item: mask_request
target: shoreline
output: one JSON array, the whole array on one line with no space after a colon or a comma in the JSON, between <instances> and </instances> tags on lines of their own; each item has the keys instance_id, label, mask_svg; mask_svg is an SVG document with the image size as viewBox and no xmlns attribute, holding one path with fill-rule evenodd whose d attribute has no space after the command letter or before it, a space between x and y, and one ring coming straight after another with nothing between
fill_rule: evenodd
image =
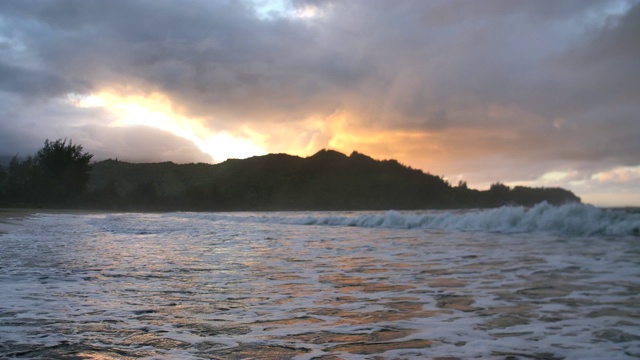
<instances>
[{"instance_id":1,"label":"shoreline","mask_svg":"<svg viewBox=\"0 0 640 360\"><path fill-rule=\"evenodd\" d=\"M24 220L34 215L36 211L28 209L20 209L0 208L0 235L5 234L11 232L20 227L24 226Z\"/></svg>"},{"instance_id":2,"label":"shoreline","mask_svg":"<svg viewBox=\"0 0 640 360\"><path fill-rule=\"evenodd\" d=\"M75 209L50 209L44 208L40 209L36 208L32 209L28 208L4 208L0 207L0 235L12 232L17 229L25 226L24 221L38 214L100 214L107 213L110 211Z\"/></svg>"}]
</instances>

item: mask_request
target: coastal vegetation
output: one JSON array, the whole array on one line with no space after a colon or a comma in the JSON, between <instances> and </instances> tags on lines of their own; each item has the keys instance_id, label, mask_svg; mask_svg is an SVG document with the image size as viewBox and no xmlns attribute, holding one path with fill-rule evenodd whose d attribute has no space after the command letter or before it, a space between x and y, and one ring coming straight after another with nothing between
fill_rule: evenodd
<instances>
[{"instance_id":1,"label":"coastal vegetation","mask_svg":"<svg viewBox=\"0 0 640 360\"><path fill-rule=\"evenodd\" d=\"M35 155L19 161L15 156L8 166L0 169L0 206L41 207L64 207L126 211L177 211L358 210L468 208L498 207L505 205L520 205L529 206L545 201L554 204L581 201L572 192L559 188L510 187L500 183L493 184L489 190L481 191L468 188L464 181L452 186L446 179L404 165L395 160L377 160L355 151L348 156L337 151L323 150L307 158L283 154L272 154L244 159L231 159L219 164L131 163L110 159L89 164L92 154L83 153L82 146L61 140L51 142L47 140L44 147Z\"/></svg>"},{"instance_id":2,"label":"coastal vegetation","mask_svg":"<svg viewBox=\"0 0 640 360\"><path fill-rule=\"evenodd\" d=\"M85 193L91 174L92 165L90 163L93 155L87 152L83 152L83 147L65 139L51 141L47 139L41 149L35 155L31 155L20 161L17 155L13 157L6 168L0 168L0 204L4 205L45 206L68 206L75 205Z\"/></svg>"}]
</instances>

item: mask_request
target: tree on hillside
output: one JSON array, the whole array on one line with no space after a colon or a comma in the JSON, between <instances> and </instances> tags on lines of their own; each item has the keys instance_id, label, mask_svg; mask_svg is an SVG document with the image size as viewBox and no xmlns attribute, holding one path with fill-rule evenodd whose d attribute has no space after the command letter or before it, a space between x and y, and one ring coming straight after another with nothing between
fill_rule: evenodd
<instances>
[{"instance_id":1,"label":"tree on hillside","mask_svg":"<svg viewBox=\"0 0 640 360\"><path fill-rule=\"evenodd\" d=\"M2 184L4 202L17 204L52 205L69 203L86 190L90 176L91 167L90 162L93 155L87 152L83 152L83 147L61 139L52 142L46 139L43 147L33 156L29 156L24 160L20 161L17 156L13 158L8 168L8 172Z\"/></svg>"},{"instance_id":2,"label":"tree on hillside","mask_svg":"<svg viewBox=\"0 0 640 360\"><path fill-rule=\"evenodd\" d=\"M6 197L4 183L7 176L7 174L3 166L0 166L0 200L5 198Z\"/></svg>"},{"instance_id":3,"label":"tree on hillside","mask_svg":"<svg viewBox=\"0 0 640 360\"><path fill-rule=\"evenodd\" d=\"M489 206L500 206L507 205L510 201L510 194L511 190L509 186L498 182L492 184L489 190L487 191L489 203Z\"/></svg>"},{"instance_id":4,"label":"tree on hillside","mask_svg":"<svg viewBox=\"0 0 640 360\"><path fill-rule=\"evenodd\" d=\"M24 160L20 161L17 155L12 158L7 169L7 174L2 184L0 184L2 188L2 203L31 203L37 197L34 183L37 175L34 158L30 155Z\"/></svg>"},{"instance_id":5,"label":"tree on hillside","mask_svg":"<svg viewBox=\"0 0 640 360\"><path fill-rule=\"evenodd\" d=\"M74 145L70 140L68 144L66 140L59 139L55 141L50 141L46 139L43 147L37 152L35 159L41 180L40 185L44 187L47 200L55 202L64 202L71 199L77 195L82 194L86 189L90 176L91 167L90 162L93 155L87 152L83 152L83 147L80 145Z\"/></svg>"}]
</instances>

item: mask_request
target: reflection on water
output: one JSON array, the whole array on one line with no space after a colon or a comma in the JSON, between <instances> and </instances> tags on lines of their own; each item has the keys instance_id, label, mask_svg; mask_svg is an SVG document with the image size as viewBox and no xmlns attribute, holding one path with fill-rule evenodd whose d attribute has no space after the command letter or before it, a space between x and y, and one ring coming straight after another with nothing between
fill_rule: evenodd
<instances>
[{"instance_id":1,"label":"reflection on water","mask_svg":"<svg viewBox=\"0 0 640 360\"><path fill-rule=\"evenodd\" d=\"M272 359L309 358L321 359L418 358L465 359L470 357L523 359L588 358L630 358L640 356L640 248L634 238L562 238L536 234L504 234L290 225L209 220L204 214L125 214L121 215L40 215L21 230L0 236L0 358L122 359L135 358Z\"/></svg>"}]
</instances>

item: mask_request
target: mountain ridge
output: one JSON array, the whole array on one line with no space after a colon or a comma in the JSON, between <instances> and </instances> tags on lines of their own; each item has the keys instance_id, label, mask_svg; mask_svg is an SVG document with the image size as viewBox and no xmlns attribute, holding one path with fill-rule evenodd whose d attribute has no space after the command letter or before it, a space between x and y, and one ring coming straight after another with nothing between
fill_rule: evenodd
<instances>
[{"instance_id":1,"label":"mountain ridge","mask_svg":"<svg viewBox=\"0 0 640 360\"><path fill-rule=\"evenodd\" d=\"M324 149L306 158L281 153L256 156L244 159L230 159L218 164L132 163L109 159L94 163L85 204L92 208L120 210L200 211L337 210L395 210L457 208L481 208L514 205L530 206L543 201L558 205L568 202L580 202L579 198L568 190L557 188L510 188L497 182L489 190L481 191L467 188L465 183L454 187L443 178L402 164L395 160L377 160L355 151L348 156L337 151Z\"/></svg>"}]
</instances>

